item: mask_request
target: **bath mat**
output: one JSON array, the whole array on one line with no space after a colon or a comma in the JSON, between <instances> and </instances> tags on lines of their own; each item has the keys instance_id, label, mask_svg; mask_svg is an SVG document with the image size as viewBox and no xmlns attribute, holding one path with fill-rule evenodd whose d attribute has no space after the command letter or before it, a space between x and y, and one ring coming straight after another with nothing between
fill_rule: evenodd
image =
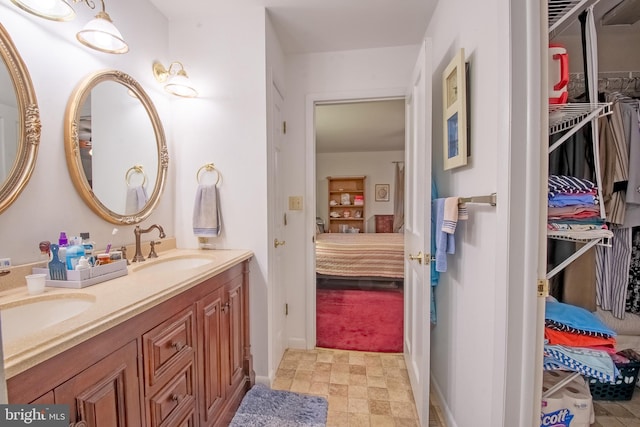
<instances>
[{"instance_id":1,"label":"bath mat","mask_svg":"<svg viewBox=\"0 0 640 427\"><path fill-rule=\"evenodd\" d=\"M230 427L324 427L326 423L328 403L324 397L305 395L287 391L273 390L262 384L256 384L247 392L231 422Z\"/></svg>"}]
</instances>

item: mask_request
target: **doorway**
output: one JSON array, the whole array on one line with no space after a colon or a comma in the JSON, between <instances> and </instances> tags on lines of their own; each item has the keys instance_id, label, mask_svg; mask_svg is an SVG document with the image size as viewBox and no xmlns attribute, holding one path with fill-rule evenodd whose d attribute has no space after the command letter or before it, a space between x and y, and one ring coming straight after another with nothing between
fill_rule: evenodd
<instances>
[{"instance_id":1,"label":"doorway","mask_svg":"<svg viewBox=\"0 0 640 427\"><path fill-rule=\"evenodd\" d=\"M395 213L401 224L402 210L395 212L397 204L403 207L404 201L393 199L403 194L404 186L402 179L397 189L397 167L402 171L405 152L405 100L403 96L378 99L350 99L315 103L314 112L316 220L318 233L316 237L316 344L321 347L349 350L402 353L403 349L403 266L404 242L403 235L392 229L382 230L379 219L393 218Z\"/></svg>"}]
</instances>

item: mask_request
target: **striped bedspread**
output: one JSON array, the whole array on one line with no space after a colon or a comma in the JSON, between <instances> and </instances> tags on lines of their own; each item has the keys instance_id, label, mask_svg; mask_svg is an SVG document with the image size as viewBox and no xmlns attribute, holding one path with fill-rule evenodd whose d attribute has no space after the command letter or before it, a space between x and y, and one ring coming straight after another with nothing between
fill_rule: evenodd
<instances>
[{"instance_id":1,"label":"striped bedspread","mask_svg":"<svg viewBox=\"0 0 640 427\"><path fill-rule=\"evenodd\" d=\"M321 233L316 236L316 273L335 276L362 277L404 278L404 236L400 233Z\"/></svg>"}]
</instances>

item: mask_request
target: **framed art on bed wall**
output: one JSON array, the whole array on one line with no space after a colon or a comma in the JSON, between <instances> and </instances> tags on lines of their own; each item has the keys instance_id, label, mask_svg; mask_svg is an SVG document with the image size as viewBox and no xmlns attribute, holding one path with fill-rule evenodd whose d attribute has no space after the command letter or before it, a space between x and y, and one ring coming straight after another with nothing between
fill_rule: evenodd
<instances>
[{"instance_id":1,"label":"framed art on bed wall","mask_svg":"<svg viewBox=\"0 0 640 427\"><path fill-rule=\"evenodd\" d=\"M376 184L375 187L375 201L389 201L390 184Z\"/></svg>"}]
</instances>

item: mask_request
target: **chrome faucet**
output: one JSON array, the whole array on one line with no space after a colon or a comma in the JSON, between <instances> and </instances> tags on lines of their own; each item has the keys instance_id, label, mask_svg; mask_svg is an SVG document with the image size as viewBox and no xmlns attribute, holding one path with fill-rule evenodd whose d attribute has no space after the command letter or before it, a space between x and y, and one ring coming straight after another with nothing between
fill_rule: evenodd
<instances>
[{"instance_id":1,"label":"chrome faucet","mask_svg":"<svg viewBox=\"0 0 640 427\"><path fill-rule=\"evenodd\" d=\"M142 229L137 225L134 230L135 240L135 248L136 252L131 262L141 262L146 260L142 254L141 245L141 234L147 233L151 231L151 230L155 228L159 231L159 236L161 239L166 237L165 233L162 226L155 224L146 229Z\"/></svg>"}]
</instances>

